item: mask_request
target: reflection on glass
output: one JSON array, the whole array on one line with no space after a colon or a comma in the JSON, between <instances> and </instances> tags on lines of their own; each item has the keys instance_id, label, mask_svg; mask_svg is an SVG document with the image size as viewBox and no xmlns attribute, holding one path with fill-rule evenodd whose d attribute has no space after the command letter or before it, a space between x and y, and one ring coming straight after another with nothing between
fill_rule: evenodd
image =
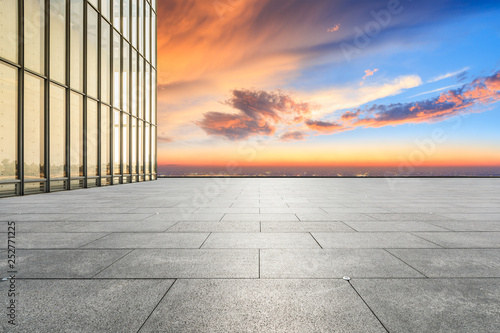
<instances>
[{"instance_id":1,"label":"reflection on glass","mask_svg":"<svg viewBox=\"0 0 500 333\"><path fill-rule=\"evenodd\" d=\"M50 75L51 79L64 84L66 83L66 26L66 4L64 0L54 0L50 2Z\"/></svg>"},{"instance_id":2,"label":"reflection on glass","mask_svg":"<svg viewBox=\"0 0 500 333\"><path fill-rule=\"evenodd\" d=\"M49 131L50 135L50 178L59 178L66 177L66 96L65 89L55 84L50 84L50 127Z\"/></svg>"},{"instance_id":3,"label":"reflection on glass","mask_svg":"<svg viewBox=\"0 0 500 333\"><path fill-rule=\"evenodd\" d=\"M44 135L44 80L38 77L26 73L24 76L24 175L26 179L41 178L45 178L44 155L44 143L45 145Z\"/></svg>"},{"instance_id":4,"label":"reflection on glass","mask_svg":"<svg viewBox=\"0 0 500 333\"><path fill-rule=\"evenodd\" d=\"M4 64L0 62L0 180L9 180L17 178L17 137L18 133L17 102L17 69L13 67Z\"/></svg>"},{"instance_id":5,"label":"reflection on glass","mask_svg":"<svg viewBox=\"0 0 500 333\"><path fill-rule=\"evenodd\" d=\"M84 141L83 124L83 97L79 94L72 92L70 96L70 173L72 177L79 177L84 175L83 170L83 145Z\"/></svg>"},{"instance_id":6,"label":"reflection on glass","mask_svg":"<svg viewBox=\"0 0 500 333\"><path fill-rule=\"evenodd\" d=\"M156 173L156 128L155 126L151 126L152 133L151 134L151 154L152 168L152 172L155 173Z\"/></svg>"},{"instance_id":7,"label":"reflection on glass","mask_svg":"<svg viewBox=\"0 0 500 333\"><path fill-rule=\"evenodd\" d=\"M98 0L89 0L89 4L90 2L97 10L98 8Z\"/></svg>"},{"instance_id":8,"label":"reflection on glass","mask_svg":"<svg viewBox=\"0 0 500 333\"><path fill-rule=\"evenodd\" d=\"M137 0L131 0L132 11L131 16L131 41L133 46L137 49L137 21Z\"/></svg>"},{"instance_id":9,"label":"reflection on glass","mask_svg":"<svg viewBox=\"0 0 500 333\"><path fill-rule=\"evenodd\" d=\"M110 0L101 0L101 13L106 19L110 20Z\"/></svg>"},{"instance_id":10,"label":"reflection on glass","mask_svg":"<svg viewBox=\"0 0 500 333\"><path fill-rule=\"evenodd\" d=\"M141 54L144 55L144 0L139 0L139 12L138 16L139 22L139 33L138 37L139 49L138 49Z\"/></svg>"},{"instance_id":11,"label":"reflection on glass","mask_svg":"<svg viewBox=\"0 0 500 333\"><path fill-rule=\"evenodd\" d=\"M101 175L111 175L110 157L110 111L109 107L101 104L101 120L100 118L101 126Z\"/></svg>"},{"instance_id":12,"label":"reflection on glass","mask_svg":"<svg viewBox=\"0 0 500 333\"><path fill-rule=\"evenodd\" d=\"M144 101L144 61L142 57L139 57L139 61L138 90L138 117L143 119Z\"/></svg>"},{"instance_id":13,"label":"reflection on glass","mask_svg":"<svg viewBox=\"0 0 500 333\"><path fill-rule=\"evenodd\" d=\"M101 75L100 81L101 85L101 100L106 103L110 104L110 68L111 70L110 61L111 63L110 54L110 46L111 48L110 39L110 25L103 19L101 19Z\"/></svg>"},{"instance_id":14,"label":"reflection on glass","mask_svg":"<svg viewBox=\"0 0 500 333\"><path fill-rule=\"evenodd\" d=\"M144 129L144 124L142 120L139 120L138 123L138 155L139 173L143 174L144 172L144 151L143 147L144 143L144 134L143 127Z\"/></svg>"},{"instance_id":15,"label":"reflection on glass","mask_svg":"<svg viewBox=\"0 0 500 333\"><path fill-rule=\"evenodd\" d=\"M128 43L124 42L123 45L123 53L122 60L123 64L122 81L122 108L123 110L128 112L129 111L128 107L129 103L129 75L130 71L129 50L130 48Z\"/></svg>"},{"instance_id":16,"label":"reflection on glass","mask_svg":"<svg viewBox=\"0 0 500 333\"><path fill-rule=\"evenodd\" d=\"M149 123L146 123L145 126L145 173L150 173L150 164L151 160L150 153L150 127Z\"/></svg>"},{"instance_id":17,"label":"reflection on glass","mask_svg":"<svg viewBox=\"0 0 500 333\"><path fill-rule=\"evenodd\" d=\"M2 0L0 10L0 56L13 62L18 63L18 1L16 0Z\"/></svg>"},{"instance_id":18,"label":"reflection on glass","mask_svg":"<svg viewBox=\"0 0 500 333\"><path fill-rule=\"evenodd\" d=\"M156 16L153 12L151 17L152 21L151 32L152 37L151 37L153 42L151 46L152 58L151 62L152 66L156 67L156 43L153 41L156 41Z\"/></svg>"},{"instance_id":19,"label":"reflection on glass","mask_svg":"<svg viewBox=\"0 0 500 333\"><path fill-rule=\"evenodd\" d=\"M122 0L122 20L123 26L122 33L125 39L129 40L129 28L130 22L129 17L130 19L130 13L129 0Z\"/></svg>"},{"instance_id":20,"label":"reflection on glass","mask_svg":"<svg viewBox=\"0 0 500 333\"><path fill-rule=\"evenodd\" d=\"M90 6L88 6L87 27L87 93L90 96L97 98L98 76L98 68L97 64L98 54L98 15L96 11Z\"/></svg>"},{"instance_id":21,"label":"reflection on glass","mask_svg":"<svg viewBox=\"0 0 500 333\"><path fill-rule=\"evenodd\" d=\"M154 70L152 70L152 87L151 92L152 90L151 99L151 106L152 104L151 111L152 109L151 118L151 123L156 124L156 95L157 91L156 78L156 71Z\"/></svg>"},{"instance_id":22,"label":"reflection on glass","mask_svg":"<svg viewBox=\"0 0 500 333\"><path fill-rule=\"evenodd\" d=\"M145 66L146 71L145 72L145 98L144 96L145 102L145 114L144 118L146 121L150 121L151 105L151 76L150 67L147 63Z\"/></svg>"},{"instance_id":23,"label":"reflection on glass","mask_svg":"<svg viewBox=\"0 0 500 333\"><path fill-rule=\"evenodd\" d=\"M130 173L129 166L129 125L128 127L129 121L129 115L124 113L122 115L122 156L123 172L124 174L128 174Z\"/></svg>"},{"instance_id":24,"label":"reflection on glass","mask_svg":"<svg viewBox=\"0 0 500 333\"><path fill-rule=\"evenodd\" d=\"M145 57L149 62L150 60L150 47L151 35L150 31L151 27L150 14L150 8L148 4L146 2L145 7Z\"/></svg>"},{"instance_id":25,"label":"reflection on glass","mask_svg":"<svg viewBox=\"0 0 500 333\"><path fill-rule=\"evenodd\" d=\"M70 77L70 81L71 87L79 91L83 91L83 51L84 53L83 42L83 1L81 0L71 0L70 8L71 6L70 33L70 66L71 70Z\"/></svg>"},{"instance_id":26,"label":"reflection on glass","mask_svg":"<svg viewBox=\"0 0 500 333\"><path fill-rule=\"evenodd\" d=\"M120 156L121 151L120 128L120 113L118 110L114 110L113 125L113 166L113 174L117 175L121 174L120 161L121 163L121 154Z\"/></svg>"},{"instance_id":27,"label":"reflection on glass","mask_svg":"<svg viewBox=\"0 0 500 333\"><path fill-rule=\"evenodd\" d=\"M120 21L121 15L120 17L121 5L120 0L113 0L113 26L119 31L121 31L120 22Z\"/></svg>"},{"instance_id":28,"label":"reflection on glass","mask_svg":"<svg viewBox=\"0 0 500 333\"><path fill-rule=\"evenodd\" d=\"M24 56L25 66L30 69L40 74L44 74L44 41L45 27L44 16L45 8L44 6L45 0L25 0L24 3ZM3 34L3 29L1 33Z\"/></svg>"},{"instance_id":29,"label":"reflection on glass","mask_svg":"<svg viewBox=\"0 0 500 333\"><path fill-rule=\"evenodd\" d=\"M87 176L98 176L98 121L97 102L96 102L88 98L87 103Z\"/></svg>"},{"instance_id":30,"label":"reflection on glass","mask_svg":"<svg viewBox=\"0 0 500 333\"><path fill-rule=\"evenodd\" d=\"M120 61L121 57L120 48L120 35L113 29L113 106L120 108L120 71L121 73L120 65L121 67Z\"/></svg>"},{"instance_id":31,"label":"reflection on glass","mask_svg":"<svg viewBox=\"0 0 500 333\"><path fill-rule=\"evenodd\" d=\"M131 107L130 107L132 115L137 115L137 52L133 49L132 48L131 67Z\"/></svg>"},{"instance_id":32,"label":"reflection on glass","mask_svg":"<svg viewBox=\"0 0 500 333\"><path fill-rule=\"evenodd\" d=\"M134 117L132 117L132 121L131 142L131 173L133 174L137 174L137 123L137 119Z\"/></svg>"}]
</instances>

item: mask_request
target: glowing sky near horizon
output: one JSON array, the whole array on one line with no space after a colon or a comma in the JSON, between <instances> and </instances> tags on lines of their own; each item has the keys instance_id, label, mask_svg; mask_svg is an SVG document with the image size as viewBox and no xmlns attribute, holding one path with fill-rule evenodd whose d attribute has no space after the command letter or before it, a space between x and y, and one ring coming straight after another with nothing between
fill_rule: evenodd
<instances>
[{"instance_id":1,"label":"glowing sky near horizon","mask_svg":"<svg viewBox=\"0 0 500 333\"><path fill-rule=\"evenodd\" d=\"M226 165L230 160L245 165L289 165L320 166L325 165L394 166L406 159L421 166L500 166L500 22L500 3L496 1L412 1L250 0L161 0L158 4L158 165Z\"/></svg>"}]
</instances>

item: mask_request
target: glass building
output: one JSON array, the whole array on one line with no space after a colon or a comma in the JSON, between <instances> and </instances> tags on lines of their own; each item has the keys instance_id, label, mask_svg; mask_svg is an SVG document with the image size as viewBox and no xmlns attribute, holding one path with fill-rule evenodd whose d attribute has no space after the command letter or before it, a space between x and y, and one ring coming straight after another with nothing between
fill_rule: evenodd
<instances>
[{"instance_id":1,"label":"glass building","mask_svg":"<svg viewBox=\"0 0 500 333\"><path fill-rule=\"evenodd\" d=\"M152 180L156 179L156 62L156 0L0 0L0 196L20 195Z\"/></svg>"}]
</instances>

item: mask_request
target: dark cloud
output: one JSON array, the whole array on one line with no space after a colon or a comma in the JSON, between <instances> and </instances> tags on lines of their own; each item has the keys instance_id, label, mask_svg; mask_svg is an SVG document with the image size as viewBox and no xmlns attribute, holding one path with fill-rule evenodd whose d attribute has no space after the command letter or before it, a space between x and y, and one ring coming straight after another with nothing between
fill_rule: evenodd
<instances>
[{"instance_id":1,"label":"dark cloud","mask_svg":"<svg viewBox=\"0 0 500 333\"><path fill-rule=\"evenodd\" d=\"M305 123L310 129L315 130L319 132L324 132L329 133L337 131L343 129L343 125L340 124L335 122L318 121L312 120L307 120Z\"/></svg>"},{"instance_id":2,"label":"dark cloud","mask_svg":"<svg viewBox=\"0 0 500 333\"><path fill-rule=\"evenodd\" d=\"M232 140L240 140L245 139L251 136L262 135L273 135L277 126L282 125L299 123L311 114L311 109L313 108L310 104L296 101L293 97L282 91L277 91L269 92L258 90L244 89L242 90L233 90L230 98L223 103L239 111L240 113L232 114L217 112L209 112L204 114L204 119L195 123L199 126L209 135L220 135Z\"/></svg>"}]
</instances>

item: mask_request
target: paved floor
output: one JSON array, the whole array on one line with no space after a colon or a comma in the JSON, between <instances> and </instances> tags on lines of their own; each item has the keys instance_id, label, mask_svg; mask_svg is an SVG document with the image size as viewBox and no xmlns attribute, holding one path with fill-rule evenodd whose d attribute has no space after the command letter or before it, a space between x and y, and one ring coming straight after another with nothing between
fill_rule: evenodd
<instances>
[{"instance_id":1,"label":"paved floor","mask_svg":"<svg viewBox=\"0 0 500 333\"><path fill-rule=\"evenodd\" d=\"M7 315L9 282L0 283L1 301L0 332L347 332L498 332L500 327L500 179L164 179L152 182L0 200L1 248L7 248L7 221L15 221L16 262L15 299L17 328L9 326ZM7 251L2 256L0 266L3 276L7 276Z\"/></svg>"}]
</instances>

